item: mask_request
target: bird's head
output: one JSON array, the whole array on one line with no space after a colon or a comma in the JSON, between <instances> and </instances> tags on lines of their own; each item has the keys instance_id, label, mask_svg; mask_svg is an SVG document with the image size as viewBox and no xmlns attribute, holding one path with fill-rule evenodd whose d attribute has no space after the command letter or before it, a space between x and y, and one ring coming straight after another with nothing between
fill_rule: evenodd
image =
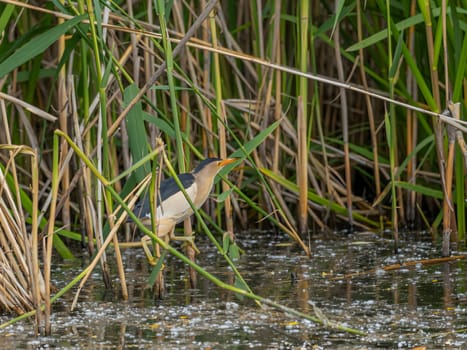
<instances>
[{"instance_id":1,"label":"bird's head","mask_svg":"<svg viewBox=\"0 0 467 350\"><path fill-rule=\"evenodd\" d=\"M207 158L198 164L198 166L193 170L193 174L198 177L198 176L207 177L214 177L221 169L227 165L232 163L238 160L238 158L229 158L225 159L215 158Z\"/></svg>"}]
</instances>

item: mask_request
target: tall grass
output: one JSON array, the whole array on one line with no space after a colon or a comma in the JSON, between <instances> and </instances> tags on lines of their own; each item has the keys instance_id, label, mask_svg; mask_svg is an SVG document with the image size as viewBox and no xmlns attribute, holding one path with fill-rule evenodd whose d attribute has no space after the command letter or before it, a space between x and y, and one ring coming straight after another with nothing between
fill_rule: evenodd
<instances>
[{"instance_id":1,"label":"tall grass","mask_svg":"<svg viewBox=\"0 0 467 350\"><path fill-rule=\"evenodd\" d=\"M45 300L49 298L48 290L44 285L44 276L39 267L38 201L39 186L38 173L38 155L32 148L25 146L12 146L3 145L0 149L7 151L9 156L9 161L5 167L0 168L0 228L1 232L0 241L1 246L0 257L1 271L0 308L5 311L20 314L35 310L37 315L35 327L37 334L42 321L40 309ZM19 177L19 172L16 165L16 159L24 156L30 158L29 162L31 178L30 188L33 194L32 201L25 201L24 205L30 206L32 216L29 221L31 229L27 230L27 219L22 209L23 205ZM3 117L3 126L8 131L8 125Z\"/></svg>"},{"instance_id":2,"label":"tall grass","mask_svg":"<svg viewBox=\"0 0 467 350\"><path fill-rule=\"evenodd\" d=\"M49 236L57 253L64 257L72 256L70 240L86 240L90 253L98 253L103 271L107 271L106 240L119 226L115 220L120 204L114 194L125 198L159 163L152 152L157 136L163 141L168 160L178 172L191 169L200 159L209 156L238 156L244 162L232 172L222 174L223 186L216 186L217 202L209 201L203 209L208 215L196 216L197 231L212 228L215 243L227 260L237 252L239 232L253 228L263 235L276 228L288 235L309 255L309 233L347 229L350 222L358 230L417 228L434 233L443 230L443 254L449 254L452 242L465 240L464 163L462 148L455 145L456 138L448 137L446 125L453 125L465 133L462 122L467 106L467 14L464 1L349 1L323 2L266 0L262 1L138 1L54 1L41 3L0 0L0 97L4 106L1 113L9 128L0 128L0 143L8 146L0 154L0 169L5 173L11 157L9 146L30 147L38 156L38 190L28 185L34 182L27 157L16 158L17 184L6 182L27 221ZM58 128L70 140L60 139L60 158L54 163L52 133ZM453 101L449 117L439 115ZM120 266L120 280L124 291L124 266ZM52 173L61 185L52 190ZM108 271L104 276L109 286L113 278ZM116 248L121 240L115 235L111 238ZM185 223L185 233L191 234L191 223ZM171 173L163 166L165 177ZM193 251L186 252L193 261Z\"/></svg>"}]
</instances>

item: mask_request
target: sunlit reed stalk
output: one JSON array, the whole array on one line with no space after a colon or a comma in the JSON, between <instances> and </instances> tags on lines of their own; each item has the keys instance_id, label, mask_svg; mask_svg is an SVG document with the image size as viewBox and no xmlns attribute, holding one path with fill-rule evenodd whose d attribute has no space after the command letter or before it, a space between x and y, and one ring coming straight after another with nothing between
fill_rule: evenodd
<instances>
[{"instance_id":1,"label":"sunlit reed stalk","mask_svg":"<svg viewBox=\"0 0 467 350\"><path fill-rule=\"evenodd\" d=\"M455 15L452 20L448 15L448 1L442 0L441 4L441 8L443 58L445 74L445 100L448 105L452 115L459 120L463 114L465 118L465 106L467 106L467 79L457 72L466 71L467 62L467 36L464 32L462 45L458 45L454 52L450 50L449 29L447 28L452 28L452 22L459 22L459 17ZM466 236L465 199L464 162L463 155L457 152L455 162L455 175L457 219L458 240L462 243L466 243L465 234ZM462 36L459 30L455 30L451 36L457 38ZM457 65L450 63L458 56ZM463 137L460 137L460 133L456 131L459 140L463 141ZM456 105L451 107L451 101ZM464 105L461 109L458 103ZM454 68L454 77L451 76ZM460 92L463 88L464 95ZM452 3L449 8L453 8ZM460 146L463 142L458 142ZM457 12L450 12L455 14Z\"/></svg>"},{"instance_id":2,"label":"sunlit reed stalk","mask_svg":"<svg viewBox=\"0 0 467 350\"><path fill-rule=\"evenodd\" d=\"M465 185L463 179L459 174L462 170L463 175L463 165L467 163L464 152L467 148L463 135L457 131L455 132L458 145L462 150L463 155L456 154L455 167L455 180L457 211L457 231L458 229L457 237L453 237L453 240L459 243L465 242L465 229L466 231L465 223L466 221L464 213L465 203L464 193ZM456 104L450 102L448 105L449 110L452 116L456 119L460 119L461 113L460 103L454 103Z\"/></svg>"},{"instance_id":3,"label":"sunlit reed stalk","mask_svg":"<svg viewBox=\"0 0 467 350\"><path fill-rule=\"evenodd\" d=\"M102 49L100 42L106 40L101 35L103 29L98 27L102 19L95 15L94 6L91 0L86 0L87 11L90 21L90 27L92 47L94 52L94 61L95 65L98 90L98 100L99 102L97 136L97 154L96 158L98 171L105 174L108 173L108 158L109 154L108 150L107 133L106 98L105 87L102 83L103 76L101 59ZM96 190L97 210L97 222L95 236L97 244L97 248L100 249L104 240L103 231L103 213L108 212L109 208L105 206L106 202L104 198L105 194L101 186L97 186ZM101 265L104 282L109 289L111 285L110 273L105 254L102 254Z\"/></svg>"},{"instance_id":4,"label":"sunlit reed stalk","mask_svg":"<svg viewBox=\"0 0 467 350\"><path fill-rule=\"evenodd\" d=\"M395 180L396 182L396 166L397 136L397 118L394 105L390 104L385 116L385 124L387 137L387 141L389 146L389 157L390 169L391 185L390 183L391 213L392 226L394 241L394 252L397 253L399 248L399 227L398 206ZM394 61L392 45L392 35L391 24L388 25L388 41L387 48L388 53L387 57L388 61L387 63L389 75L388 80L389 96L394 99L394 88L397 71L398 62ZM391 15L390 4L389 0L386 0L386 17L389 24Z\"/></svg>"},{"instance_id":5,"label":"sunlit reed stalk","mask_svg":"<svg viewBox=\"0 0 467 350\"><path fill-rule=\"evenodd\" d=\"M308 122L309 113L308 112L308 81L303 77L298 77L298 84L297 134L298 143L297 156L297 184L299 188L299 208L298 221L299 229L302 234L308 231L308 202L307 198L308 186L308 142L307 138ZM298 64L302 72L307 72L309 65L309 52L308 48L309 40L309 24L310 2L306 0L302 0L299 4L297 19L297 30L300 38L297 53L299 60Z\"/></svg>"},{"instance_id":6,"label":"sunlit reed stalk","mask_svg":"<svg viewBox=\"0 0 467 350\"><path fill-rule=\"evenodd\" d=\"M32 252L31 256L32 260L32 290L34 295L36 310L36 315L37 323L41 324L42 318L40 307L43 301L43 297L48 296L49 292L45 292L41 286L43 284L42 275L40 268L38 230L38 213L39 179L39 167L37 151L31 149L28 152L31 158L31 163L32 201L31 243ZM27 242L28 238L27 235L27 231L25 231L24 241ZM46 319L46 324L50 324L50 317Z\"/></svg>"},{"instance_id":7,"label":"sunlit reed stalk","mask_svg":"<svg viewBox=\"0 0 467 350\"><path fill-rule=\"evenodd\" d=\"M54 149L52 168L52 180L51 193L52 197L49 214L48 228L47 232L44 265L45 284L46 290L50 294L51 278L51 268L52 254L54 231L55 224L56 204L58 200L59 174L59 138L54 138L53 150ZM46 323L45 330L46 334L50 334L51 330L50 318L51 312L51 307L50 296L49 294L45 301L45 307Z\"/></svg>"},{"instance_id":8,"label":"sunlit reed stalk","mask_svg":"<svg viewBox=\"0 0 467 350\"><path fill-rule=\"evenodd\" d=\"M219 139L219 156L223 159L227 158L227 146L225 125L227 122L226 112L222 102L222 90L220 66L218 53L213 53L213 71L215 98L215 113L217 121L217 131ZM230 199L228 196L224 202L226 230L229 235L232 242L235 240L234 229L232 217L232 208ZM217 31L214 11L212 11L209 17L210 29L212 44L215 49L218 46ZM223 181L222 186L223 191L228 191L228 185Z\"/></svg>"},{"instance_id":9,"label":"sunlit reed stalk","mask_svg":"<svg viewBox=\"0 0 467 350\"><path fill-rule=\"evenodd\" d=\"M275 0L274 5L274 23L272 37L274 38L271 51L274 58L273 61L280 65L281 59L281 48L280 41L281 35L280 26L281 0ZM274 97L275 101L274 116L274 120L277 121L281 119L282 109L282 99L281 95L282 89L282 81L280 72L276 70L274 72L274 79L275 93ZM272 164L272 168L275 172L279 172L280 150L280 128L276 128L274 136L274 147Z\"/></svg>"},{"instance_id":10,"label":"sunlit reed stalk","mask_svg":"<svg viewBox=\"0 0 467 350\"><path fill-rule=\"evenodd\" d=\"M406 114L407 142L406 140L406 156L409 157L412 153L416 145L418 132L416 115L411 111L407 109ZM413 224L416 217L416 205L417 195L415 191L408 191L406 205L406 217L409 224ZM416 171L417 161L416 157L410 157L407 166L407 181L412 184L416 184ZM406 82L407 90L416 98L417 89L415 87L414 78L410 70L406 68ZM413 56L415 46L414 27L411 27L408 32L407 37L407 46L409 51ZM416 10L416 0L411 0L410 13L412 16Z\"/></svg>"},{"instance_id":11,"label":"sunlit reed stalk","mask_svg":"<svg viewBox=\"0 0 467 350\"><path fill-rule=\"evenodd\" d=\"M442 254L447 257L450 253L450 241L454 223L455 223L453 207L451 200L452 196L453 167L454 161L454 140L450 137L447 151L447 155L444 146L443 126L436 119L434 122L435 135L437 140L439 159L439 164L440 172L444 173L442 184L445 197L443 201L443 237ZM435 55L435 45L433 37L433 33L431 13L431 8L429 2L420 0L419 5L421 11L424 17L426 38L427 43L428 57L430 65L430 74L432 91L436 110L441 111L441 101L439 85L438 69L434 62L438 60L439 50L436 50L436 58ZM438 32L441 33L442 26L438 25ZM443 161L447 157L446 162Z\"/></svg>"},{"instance_id":12,"label":"sunlit reed stalk","mask_svg":"<svg viewBox=\"0 0 467 350\"><path fill-rule=\"evenodd\" d=\"M57 97L57 105L59 116L59 123L60 127L64 132L68 132L68 108L67 97L66 74L66 65L63 65L58 74L57 89L58 96ZM63 223L65 226L69 227L71 222L70 214L70 199L67 198L61 211ZM70 170L67 164L62 177L62 185L61 187L64 192L68 190L70 179ZM58 41L58 45L57 60L59 61L63 58L65 49L65 35L61 35ZM64 18L57 18L59 24L64 22ZM67 150L64 149L64 155Z\"/></svg>"}]
</instances>

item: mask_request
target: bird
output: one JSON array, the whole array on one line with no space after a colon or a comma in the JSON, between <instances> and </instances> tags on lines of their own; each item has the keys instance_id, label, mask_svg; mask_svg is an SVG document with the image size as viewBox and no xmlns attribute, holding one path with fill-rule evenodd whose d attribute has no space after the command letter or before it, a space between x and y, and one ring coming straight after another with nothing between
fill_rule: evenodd
<instances>
[{"instance_id":1,"label":"bird","mask_svg":"<svg viewBox=\"0 0 467 350\"><path fill-rule=\"evenodd\" d=\"M156 231L158 236L167 242L170 240L181 240L188 241L196 251L197 249L193 241L193 236L174 236L175 226L179 223L190 217L194 212L192 207L188 201L173 176L161 182L157 191L156 201L155 220ZM212 189L215 177L222 168L237 161L239 158L207 158L199 163L190 173L182 173L177 176L186 193L195 207L198 209L205 203ZM137 203L133 209L133 213L147 229L152 229L151 210L150 202L148 196L144 198ZM150 237L146 236L142 238L143 247L150 263L155 261L150 253L147 243Z\"/></svg>"}]
</instances>

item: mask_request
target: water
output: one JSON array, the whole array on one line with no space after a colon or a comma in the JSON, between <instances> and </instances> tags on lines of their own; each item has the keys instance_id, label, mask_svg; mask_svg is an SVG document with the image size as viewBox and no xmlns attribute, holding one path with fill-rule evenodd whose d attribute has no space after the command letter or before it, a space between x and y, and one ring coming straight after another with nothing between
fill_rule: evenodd
<instances>
[{"instance_id":1,"label":"water","mask_svg":"<svg viewBox=\"0 0 467 350\"><path fill-rule=\"evenodd\" d=\"M0 349L29 349L46 348L69 349L250 349L372 349L425 347L430 348L460 349L467 348L467 280L464 260L425 266L421 265L385 272L381 267L400 262L438 257L440 249L429 241L406 239L401 244L401 252L397 257L392 254L392 241L370 234L316 238L313 244L313 258L308 259L284 237L272 237L265 233L238 234L237 240L246 253L236 264L250 286L257 294L287 306L368 333L364 338L301 320L269 307L260 308L250 300L242 299L215 286L201 277L195 290L189 288L187 268L170 256L166 262L166 295L161 299L156 298L146 283L150 270L141 251L137 249L125 250L124 255L130 298L126 303L119 296L117 276L114 271L114 291L104 290L99 271L95 272L82 291L76 311L69 311L74 294L70 293L55 304L52 320L53 334L48 337L34 337L32 321L23 321L0 331ZM209 242L199 242L198 247L202 250L198 263L226 282L233 283L233 274ZM83 269L82 261L57 264L54 269L55 284L60 288L67 283ZM357 274L351 278L341 278L345 274ZM0 322L9 318L2 316Z\"/></svg>"}]
</instances>

